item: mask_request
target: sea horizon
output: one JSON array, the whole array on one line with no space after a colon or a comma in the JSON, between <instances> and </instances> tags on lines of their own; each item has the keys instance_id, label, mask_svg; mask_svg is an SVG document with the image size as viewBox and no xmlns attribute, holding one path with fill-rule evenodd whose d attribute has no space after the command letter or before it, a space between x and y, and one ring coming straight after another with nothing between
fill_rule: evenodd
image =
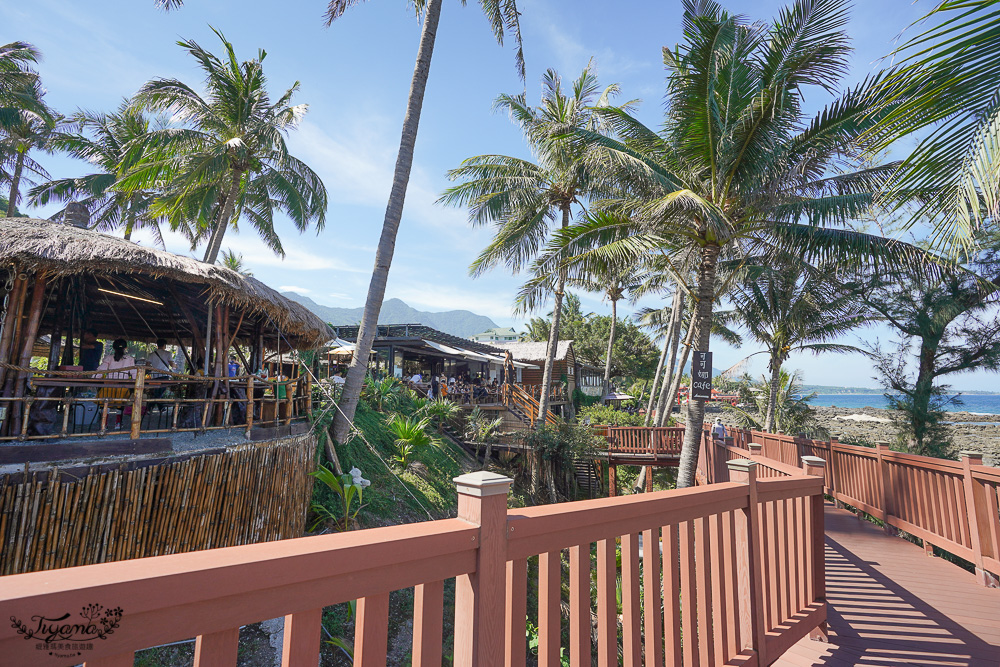
<instances>
[{"instance_id":1,"label":"sea horizon","mask_svg":"<svg viewBox=\"0 0 1000 667\"><path fill-rule=\"evenodd\" d=\"M817 394L808 401L810 405L816 407L861 408L869 407L879 409L887 409L887 400L882 393L874 394ZM958 396L961 403L957 405L951 405L946 408L946 412L966 412L980 414L1000 414L1000 394L959 394L950 394L949 397Z\"/></svg>"}]
</instances>

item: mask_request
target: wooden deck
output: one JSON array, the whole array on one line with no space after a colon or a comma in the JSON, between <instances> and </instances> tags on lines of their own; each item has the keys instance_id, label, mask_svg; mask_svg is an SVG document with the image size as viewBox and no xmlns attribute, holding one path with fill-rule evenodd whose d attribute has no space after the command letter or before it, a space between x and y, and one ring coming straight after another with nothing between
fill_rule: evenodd
<instances>
[{"instance_id":1,"label":"wooden deck","mask_svg":"<svg viewBox=\"0 0 1000 667\"><path fill-rule=\"evenodd\" d=\"M829 611L830 644L803 639L774 664L784 667L812 665L957 665L981 667L1000 666L1000 591L977 585L974 575L944 560L927 556L923 549L902 539L887 536L875 525L858 519L851 513L826 505L826 568Z\"/></svg>"}]
</instances>

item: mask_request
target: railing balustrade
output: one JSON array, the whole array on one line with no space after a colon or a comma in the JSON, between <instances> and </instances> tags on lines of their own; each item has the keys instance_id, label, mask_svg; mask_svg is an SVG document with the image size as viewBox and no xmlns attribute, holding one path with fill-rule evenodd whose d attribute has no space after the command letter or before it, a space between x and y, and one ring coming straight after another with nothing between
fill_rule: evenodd
<instances>
[{"instance_id":1,"label":"railing balustrade","mask_svg":"<svg viewBox=\"0 0 1000 667\"><path fill-rule=\"evenodd\" d=\"M305 416L311 409L311 383L308 375L288 380L266 381L251 375L220 377L181 374L140 366L103 371L50 371L8 366L28 378L31 393L19 396L0 396L0 441L21 440L42 440L102 436L114 433L127 433L134 439L143 435L244 427L248 435L253 425L288 425L295 416Z\"/></svg>"},{"instance_id":2,"label":"railing balustrade","mask_svg":"<svg viewBox=\"0 0 1000 667\"><path fill-rule=\"evenodd\" d=\"M440 665L444 656L460 666L519 666L527 663L526 625L528 589L538 590L538 664L557 664L563 648L574 665L588 667L595 652L600 665L683 664L768 664L809 632L822 632L825 623L822 483L815 466L787 479L757 480L756 462L731 461L732 482L675 491L507 510L508 479L488 472L458 477L459 518L4 577L0 589L0 617L14 619L0 631L0 655L11 665L69 665L85 660L88 667L132 664L135 650L197 636L194 664L235 664L240 625L284 616L283 666L316 665L320 649L322 609L327 606L357 599L353 663L361 667L386 665L390 592L413 588L413 666ZM80 656L55 657L37 631L37 618L57 618L95 603L111 610L115 627ZM448 579L455 579L454 642L443 641L444 591ZM561 642L562 608L569 609L569 646ZM592 607L596 603L597 645L591 642ZM596 593L592 593L592 572L596 573Z\"/></svg>"}]
</instances>

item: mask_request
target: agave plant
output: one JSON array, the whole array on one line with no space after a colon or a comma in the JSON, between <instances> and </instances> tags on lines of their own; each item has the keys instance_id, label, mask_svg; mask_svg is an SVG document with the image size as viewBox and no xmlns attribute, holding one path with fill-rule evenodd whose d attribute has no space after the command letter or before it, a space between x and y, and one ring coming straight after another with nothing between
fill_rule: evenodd
<instances>
[{"instance_id":1,"label":"agave plant","mask_svg":"<svg viewBox=\"0 0 1000 667\"><path fill-rule=\"evenodd\" d=\"M395 438L395 444L399 450L394 459L404 468L408 466L412 460L413 456L429 446L437 445L438 440L426 432L431 419L427 417L419 419L415 417L405 417L399 414L392 414L386 421L387 426Z\"/></svg>"}]
</instances>

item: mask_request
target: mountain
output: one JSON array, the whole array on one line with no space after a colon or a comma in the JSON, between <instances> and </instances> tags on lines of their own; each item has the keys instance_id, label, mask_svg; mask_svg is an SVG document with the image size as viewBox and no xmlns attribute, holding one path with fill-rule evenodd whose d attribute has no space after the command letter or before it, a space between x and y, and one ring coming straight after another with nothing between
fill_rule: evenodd
<instances>
[{"instance_id":1,"label":"mountain","mask_svg":"<svg viewBox=\"0 0 1000 667\"><path fill-rule=\"evenodd\" d=\"M440 312L428 312L416 310L399 299L387 299L383 303L380 313L379 324L422 324L453 335L465 338L498 326L490 318L464 310L459 310ZM325 321L333 325L358 325L363 313L363 308L344 308L325 306L317 303L310 298L294 292L282 292L284 296L303 305Z\"/></svg>"}]
</instances>

